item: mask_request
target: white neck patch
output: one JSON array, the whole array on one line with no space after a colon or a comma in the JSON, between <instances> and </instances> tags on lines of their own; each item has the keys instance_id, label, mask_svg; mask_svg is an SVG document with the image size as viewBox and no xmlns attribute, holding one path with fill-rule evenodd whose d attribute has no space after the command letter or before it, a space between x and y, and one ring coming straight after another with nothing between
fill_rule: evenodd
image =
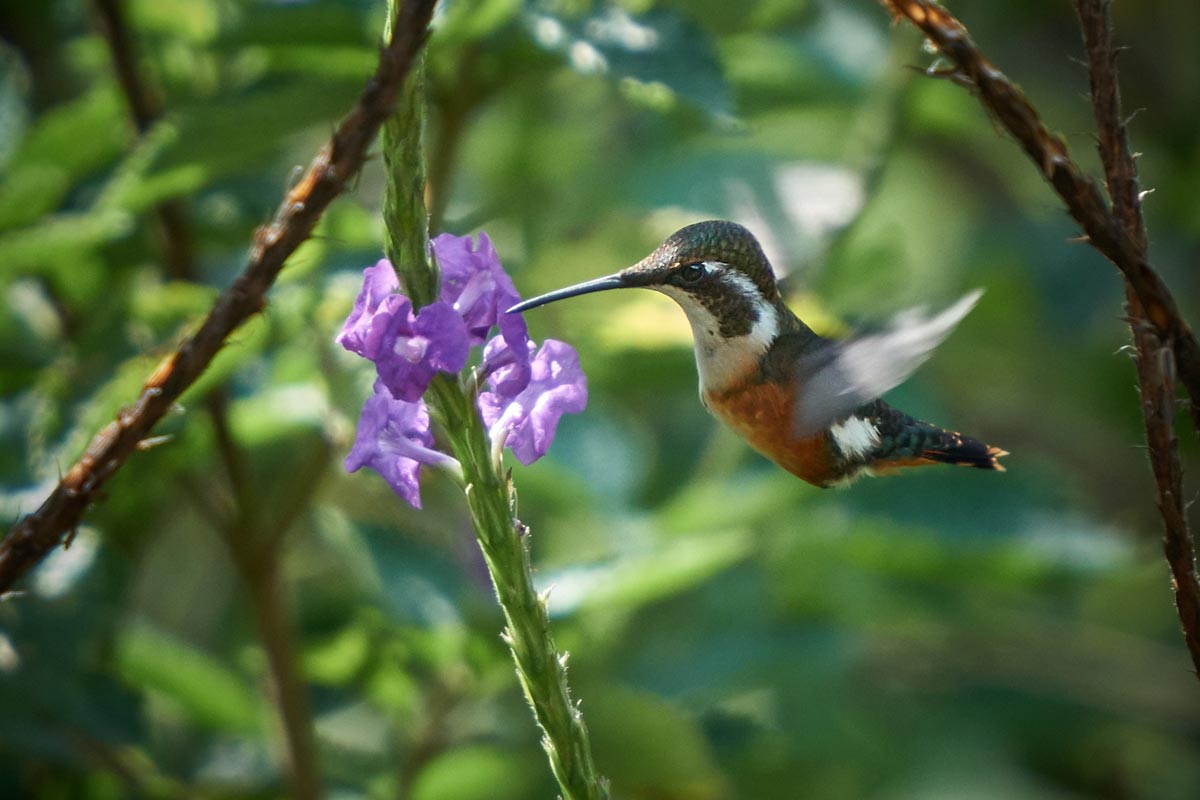
<instances>
[{"instance_id":1,"label":"white neck patch","mask_svg":"<svg viewBox=\"0 0 1200 800\"><path fill-rule=\"evenodd\" d=\"M741 293L753 297L758 317L748 334L735 337L725 337L720 334L720 321L702 304L677 286L665 285L652 287L675 300L685 313L692 328L701 393L722 391L745 376L775 339L779 328L777 313L774 307L763 299L756 285L744 275L718 262L706 262L706 266L724 282Z\"/></svg>"}]
</instances>

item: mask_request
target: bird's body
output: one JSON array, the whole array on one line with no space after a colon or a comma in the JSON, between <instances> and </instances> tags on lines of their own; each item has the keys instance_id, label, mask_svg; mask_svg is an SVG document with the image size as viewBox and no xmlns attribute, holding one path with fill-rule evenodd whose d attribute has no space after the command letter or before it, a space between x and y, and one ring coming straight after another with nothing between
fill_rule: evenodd
<instances>
[{"instance_id":1,"label":"bird's body","mask_svg":"<svg viewBox=\"0 0 1200 800\"><path fill-rule=\"evenodd\" d=\"M756 450L789 472L814 485L826 487L849 481L862 474L874 474L904 467L946 463L990 469L1002 469L995 459L1003 453L975 439L922 422L878 400L863 406L825 429L810 435L796 435L792 432L794 393L771 381L754 381L723 393L704 392L702 397L707 408Z\"/></svg>"},{"instance_id":2,"label":"bird's body","mask_svg":"<svg viewBox=\"0 0 1200 800\"><path fill-rule=\"evenodd\" d=\"M672 235L649 257L620 273L536 298L513 308L522 310L574 295L611 288L646 287L671 296L684 310L693 332L701 398L708 410L767 458L809 483L824 487L851 480L860 474L933 463L948 463L1002 471L997 460L1005 451L913 418L878 399L879 394L903 380L974 304L976 294L930 320L911 319L883 333L835 343L814 333L784 304L769 263L755 239L745 228L730 222L715 221L689 226Z\"/></svg>"}]
</instances>

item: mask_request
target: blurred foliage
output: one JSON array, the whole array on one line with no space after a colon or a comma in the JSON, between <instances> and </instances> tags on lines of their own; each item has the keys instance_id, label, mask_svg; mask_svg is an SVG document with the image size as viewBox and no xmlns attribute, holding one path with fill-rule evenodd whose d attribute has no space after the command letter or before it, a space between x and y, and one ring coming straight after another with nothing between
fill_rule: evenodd
<instances>
[{"instance_id":1,"label":"blurred foliage","mask_svg":"<svg viewBox=\"0 0 1200 800\"><path fill-rule=\"evenodd\" d=\"M918 76L931 57L870 0L624 0L446 0L428 54L431 195L448 231L487 229L526 295L609 272L639 258L678 225L713 215L738 219L760 234L803 317L825 331L986 286L983 303L894 402L1010 449L1006 475L933 468L826 493L796 482L715 426L697 402L688 327L667 299L645 293L601 295L531 313L533 330L575 343L591 376L588 413L566 420L549 459L515 474L534 552L602 767L620 798L1194 798L1200 785L1200 695L1178 635L1159 537L1114 271L1083 245L1045 186L962 88ZM364 267L379 258L383 175L376 159L288 266L265 314L241 330L161 432L171 440L127 463L68 548L47 559L0 610L0 797L278 797L288 794L268 649L256 619L256 557L277 560L330 797L545 798L555 791L519 692L462 502L447 480L428 479L425 512L411 512L374 475L345 476L340 465L371 376L331 343ZM167 115L138 141L85 3L35 0L0 9L0 504L8 520L30 510L241 266L248 240L355 95L374 62L384 4L372 1L130 0L142 66L162 96ZM1146 187L1153 257L1193 323L1199 319L1200 62L1193 56L1200 6L1180 0L1116 3L1123 85ZM953 3L992 59L1018 81L1083 162L1095 166L1078 35L1069 2ZM186 200L199 274L190 284L165 277L153 207L172 196ZM228 398L227 426L242 463L233 483L207 398ZM1185 465L1199 466L1195 435L1180 419Z\"/></svg>"}]
</instances>

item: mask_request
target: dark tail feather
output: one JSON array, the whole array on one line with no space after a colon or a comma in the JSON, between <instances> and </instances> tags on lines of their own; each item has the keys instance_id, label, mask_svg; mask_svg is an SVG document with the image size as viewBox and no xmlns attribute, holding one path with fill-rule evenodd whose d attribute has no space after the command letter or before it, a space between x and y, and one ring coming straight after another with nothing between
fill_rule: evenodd
<instances>
[{"instance_id":1,"label":"dark tail feather","mask_svg":"<svg viewBox=\"0 0 1200 800\"><path fill-rule=\"evenodd\" d=\"M955 432L945 431L938 441L933 442L920 453L922 457L936 462L1005 472L1005 467L999 462L999 458L1008 455L1007 451L988 445L981 441Z\"/></svg>"},{"instance_id":2,"label":"dark tail feather","mask_svg":"<svg viewBox=\"0 0 1200 800\"><path fill-rule=\"evenodd\" d=\"M935 463L944 463L997 471L1006 470L998 459L1009 454L1002 449L990 446L980 440L954 432L915 418L890 406L880 399L860 409L859 415L872 423L880 437L879 447L873 452L866 466L885 469Z\"/></svg>"}]
</instances>

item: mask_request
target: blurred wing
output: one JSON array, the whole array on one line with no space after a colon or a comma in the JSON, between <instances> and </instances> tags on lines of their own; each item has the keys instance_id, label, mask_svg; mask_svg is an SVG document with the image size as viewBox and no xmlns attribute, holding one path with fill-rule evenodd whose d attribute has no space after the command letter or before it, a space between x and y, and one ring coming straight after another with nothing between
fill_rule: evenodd
<instances>
[{"instance_id":1,"label":"blurred wing","mask_svg":"<svg viewBox=\"0 0 1200 800\"><path fill-rule=\"evenodd\" d=\"M875 399L908 378L976 304L983 291L976 289L936 316L925 318L920 309L911 309L897 316L888 329L828 344L816 352L804 356L796 363L796 374L804 376L799 388L794 422L796 434L802 436L817 433L863 404Z\"/></svg>"}]
</instances>

